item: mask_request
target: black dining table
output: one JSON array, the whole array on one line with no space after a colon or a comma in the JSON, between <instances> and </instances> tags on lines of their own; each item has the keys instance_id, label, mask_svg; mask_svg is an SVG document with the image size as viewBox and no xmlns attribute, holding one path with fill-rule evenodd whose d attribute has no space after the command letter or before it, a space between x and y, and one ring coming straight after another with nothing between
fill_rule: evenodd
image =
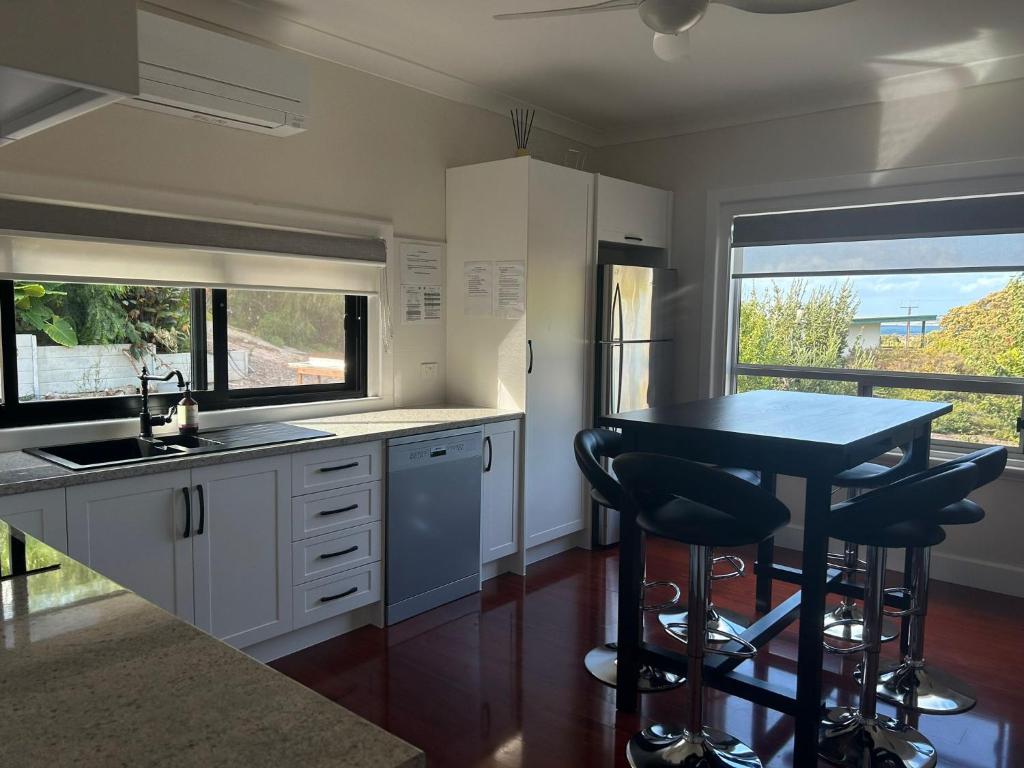
<instances>
[{"instance_id":1,"label":"black dining table","mask_svg":"<svg viewBox=\"0 0 1024 768\"><path fill-rule=\"evenodd\" d=\"M778 474L806 479L801 568L788 567L774 563L774 542L770 539L758 545L755 606L760 617L740 635L759 648L799 619L796 688L736 670L743 660L724 656L709 656L705 662L705 682L711 686L794 717L794 767L809 768L817 765L817 733L823 698L823 624L828 592L862 596L862 588L828 563L827 517L832 503L832 479L841 472L899 447L912 446L913 471L926 468L932 421L953 409L948 403L782 391L755 391L599 417L597 425L621 430L630 450L660 453L716 465L760 470L762 487L774 493ZM686 675L686 656L644 641L641 610L644 551L644 538L634 520L623 514L620 524L620 541L617 708L624 711L637 710L637 680L641 665L649 664ZM799 585L800 591L774 606L771 588L775 579Z\"/></svg>"}]
</instances>

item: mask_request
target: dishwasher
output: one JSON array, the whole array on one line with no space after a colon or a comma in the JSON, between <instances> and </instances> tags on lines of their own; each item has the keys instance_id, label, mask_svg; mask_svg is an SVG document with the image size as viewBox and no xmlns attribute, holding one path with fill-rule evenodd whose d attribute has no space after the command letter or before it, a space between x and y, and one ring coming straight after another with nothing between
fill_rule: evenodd
<instances>
[{"instance_id":1,"label":"dishwasher","mask_svg":"<svg viewBox=\"0 0 1024 768\"><path fill-rule=\"evenodd\" d=\"M391 625L438 606L480 590L480 534L481 512L482 432L478 427L393 439L388 442L386 544L386 624Z\"/></svg>"}]
</instances>

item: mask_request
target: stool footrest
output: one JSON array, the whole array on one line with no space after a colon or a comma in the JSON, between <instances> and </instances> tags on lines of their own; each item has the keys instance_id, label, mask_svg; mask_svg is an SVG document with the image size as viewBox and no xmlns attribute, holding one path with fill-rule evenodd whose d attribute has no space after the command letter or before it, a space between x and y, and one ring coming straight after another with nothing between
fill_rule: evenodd
<instances>
[{"instance_id":1,"label":"stool footrest","mask_svg":"<svg viewBox=\"0 0 1024 768\"><path fill-rule=\"evenodd\" d=\"M645 596L648 589L663 588L671 589L674 593L670 599L659 603L649 605L645 604L642 605L642 610L646 612L659 612L677 606L681 599L682 595L680 587L675 582L664 580L654 580L650 581L645 581L642 586L643 593Z\"/></svg>"},{"instance_id":2,"label":"stool footrest","mask_svg":"<svg viewBox=\"0 0 1024 768\"><path fill-rule=\"evenodd\" d=\"M849 646L836 646L824 640L822 644L827 653L839 655L848 655L865 651L868 647L868 644L864 642L859 642ZM846 619L839 619L831 623L829 627L844 626L863 625L863 620L852 618Z\"/></svg>"},{"instance_id":3,"label":"stool footrest","mask_svg":"<svg viewBox=\"0 0 1024 768\"><path fill-rule=\"evenodd\" d=\"M746 568L745 563L740 557L733 555L728 554L724 555L716 556L712 559L712 580L726 580L744 576ZM717 574L713 574L714 566L721 562L727 562L731 569L725 573Z\"/></svg>"},{"instance_id":4,"label":"stool footrest","mask_svg":"<svg viewBox=\"0 0 1024 768\"><path fill-rule=\"evenodd\" d=\"M757 654L757 647L735 634L721 630L714 630L713 634L721 638L718 642L732 641L742 646L744 650L730 650L705 644L703 649L704 653L716 654L732 658L750 659ZM688 644L688 624L682 623L670 623L664 627L671 637L682 643Z\"/></svg>"},{"instance_id":5,"label":"stool footrest","mask_svg":"<svg viewBox=\"0 0 1024 768\"><path fill-rule=\"evenodd\" d=\"M893 596L906 599L910 602L910 607L903 609L883 609L884 615L889 617L900 618L918 613L919 609L913 590L905 587L893 587L882 590L886 596Z\"/></svg>"}]
</instances>

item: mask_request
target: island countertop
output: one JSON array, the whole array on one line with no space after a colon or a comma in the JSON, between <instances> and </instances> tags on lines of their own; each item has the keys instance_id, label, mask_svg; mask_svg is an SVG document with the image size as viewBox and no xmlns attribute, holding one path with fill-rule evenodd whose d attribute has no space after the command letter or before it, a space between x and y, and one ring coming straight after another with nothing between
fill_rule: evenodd
<instances>
[{"instance_id":1,"label":"island countertop","mask_svg":"<svg viewBox=\"0 0 1024 768\"><path fill-rule=\"evenodd\" d=\"M426 764L422 751L201 631L43 543L15 531L13 535L26 542L30 562L40 560L60 566L44 572L3 578L0 584L0 684L4 705L0 721L0 764L15 766L72 766L106 768L113 766L217 766L333 768L420 768ZM7 539L9 527L0 520L0 542ZM11 571L8 557L2 558L4 575Z\"/></svg>"},{"instance_id":2,"label":"island countertop","mask_svg":"<svg viewBox=\"0 0 1024 768\"><path fill-rule=\"evenodd\" d=\"M456 406L405 408L330 416L288 423L328 432L330 436L294 442L209 453L94 469L71 470L22 451L0 452L0 496L43 490L230 462L244 459L286 454L334 446L403 436L519 418L522 412L497 409Z\"/></svg>"}]
</instances>

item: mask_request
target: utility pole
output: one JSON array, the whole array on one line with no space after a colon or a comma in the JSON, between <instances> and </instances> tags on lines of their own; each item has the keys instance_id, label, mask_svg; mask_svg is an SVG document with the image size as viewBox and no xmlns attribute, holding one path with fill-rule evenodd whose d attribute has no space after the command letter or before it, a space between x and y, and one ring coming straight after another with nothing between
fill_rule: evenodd
<instances>
[{"instance_id":1,"label":"utility pole","mask_svg":"<svg viewBox=\"0 0 1024 768\"><path fill-rule=\"evenodd\" d=\"M911 317L914 309L919 308L915 305L910 305L908 299L908 304L900 307L907 310L907 317L905 335L905 347L910 348L911 322L910 317Z\"/></svg>"}]
</instances>

